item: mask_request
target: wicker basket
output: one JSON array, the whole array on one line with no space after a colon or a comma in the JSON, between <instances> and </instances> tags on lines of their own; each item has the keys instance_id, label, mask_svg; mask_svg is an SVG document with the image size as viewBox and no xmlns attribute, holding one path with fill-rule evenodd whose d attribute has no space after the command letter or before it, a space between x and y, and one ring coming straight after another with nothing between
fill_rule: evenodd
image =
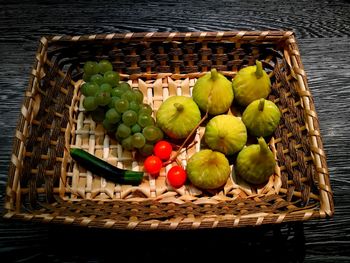
<instances>
[{"instance_id":1,"label":"wicker basket","mask_svg":"<svg viewBox=\"0 0 350 263\"><path fill-rule=\"evenodd\" d=\"M323 149L317 117L293 32L286 31L233 32L149 33L110 34L75 36L54 36L41 38L29 85L27 89L15 135L6 193L4 217L18 220L77 225L89 227L142 230L162 229L167 230L251 226L332 217L334 210L333 201L325 155ZM140 186L117 185L95 176L79 167L70 157L67 150L71 147L81 147L119 167L138 170L142 168L142 160L135 159L133 153L124 150L104 130L101 125L94 122L84 113L79 89L83 63L88 60L98 60L108 58L113 64L115 70L121 73L122 79L144 93L146 102L156 111L164 99L175 94L190 96L192 88L197 78L214 67L232 79L240 68L254 64L256 59L261 60L272 81L272 91L269 98L277 104L283 115L279 126L269 142L277 161L275 172L264 186L257 188L248 185L232 175L223 188L216 191L206 192L189 185L174 189L167 185L165 174L168 168L164 168L157 180L146 175ZM199 143L179 156L184 163L194 152L199 150ZM200 141L201 131L199 127L196 137Z\"/></svg>"}]
</instances>

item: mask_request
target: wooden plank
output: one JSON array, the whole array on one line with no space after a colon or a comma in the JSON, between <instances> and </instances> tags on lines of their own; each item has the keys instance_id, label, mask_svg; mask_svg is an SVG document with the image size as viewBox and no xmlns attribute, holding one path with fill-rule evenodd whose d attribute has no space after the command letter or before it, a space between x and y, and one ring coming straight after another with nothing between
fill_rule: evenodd
<instances>
[{"instance_id":1,"label":"wooden plank","mask_svg":"<svg viewBox=\"0 0 350 263\"><path fill-rule=\"evenodd\" d=\"M195 1L187 0L175 2L170 0L153 3L145 0L89 3L80 0L59 4L53 1L38 3L30 1L0 3L0 58L1 62L0 81L0 141L0 206L3 206L8 167L15 128L39 38L43 35L52 34L69 34L73 35L99 33L157 31L205 31L283 29L295 31L310 89L315 101L335 199L335 214L332 220L308 221L301 227L297 224L287 239L287 230L283 227L280 232L274 228L266 226L253 229L244 229L225 231L206 231L156 234L108 232L89 229L50 226L0 220L0 255L5 262L18 261L47 261L53 259L64 262L74 259L78 261L91 260L101 261L117 254L115 248L118 244L118 257L124 258L136 254L128 248L128 244L135 244L140 249L134 259L155 260L149 251L157 246L157 258L167 258L173 247L178 248L177 253L183 257L197 255L197 261L207 256L195 251L212 251L217 260L233 257L235 253L247 255L253 260L261 262L350 262L350 201L348 197L350 189L350 137L350 81L350 28L349 3L344 1L301 1L294 3L284 0L276 2L260 1ZM116 242L98 242L109 237ZM81 249L68 244L81 244ZM219 251L230 251L230 253L219 253Z\"/></svg>"}]
</instances>

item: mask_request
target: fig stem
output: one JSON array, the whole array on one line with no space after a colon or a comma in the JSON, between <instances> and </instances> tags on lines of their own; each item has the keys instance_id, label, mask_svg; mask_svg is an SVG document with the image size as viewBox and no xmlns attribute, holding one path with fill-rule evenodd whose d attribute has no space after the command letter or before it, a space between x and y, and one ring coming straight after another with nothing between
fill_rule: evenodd
<instances>
[{"instance_id":1,"label":"fig stem","mask_svg":"<svg viewBox=\"0 0 350 263\"><path fill-rule=\"evenodd\" d=\"M263 137L259 137L261 138L258 138L258 142L260 147L260 152L264 154L269 152L270 151L268 146Z\"/></svg>"},{"instance_id":2,"label":"fig stem","mask_svg":"<svg viewBox=\"0 0 350 263\"><path fill-rule=\"evenodd\" d=\"M259 79L263 76L263 72L262 63L261 61L256 60L256 70L255 74L257 79Z\"/></svg>"},{"instance_id":3,"label":"fig stem","mask_svg":"<svg viewBox=\"0 0 350 263\"><path fill-rule=\"evenodd\" d=\"M208 111L207 109L206 113L199 122L192 130L188 136L186 138L182 144L173 156L167 161L163 163L163 166L165 166L171 163L177 159L177 157L181 152L181 151L184 147L188 141L196 131L201 124L208 118Z\"/></svg>"},{"instance_id":4,"label":"fig stem","mask_svg":"<svg viewBox=\"0 0 350 263\"><path fill-rule=\"evenodd\" d=\"M178 112L182 112L184 110L184 106L182 104L178 103L174 103L174 107L176 108Z\"/></svg>"},{"instance_id":5,"label":"fig stem","mask_svg":"<svg viewBox=\"0 0 350 263\"><path fill-rule=\"evenodd\" d=\"M212 68L211 71L211 78L215 81L216 80L218 76L218 72L217 72L216 68Z\"/></svg>"},{"instance_id":6,"label":"fig stem","mask_svg":"<svg viewBox=\"0 0 350 263\"><path fill-rule=\"evenodd\" d=\"M264 109L265 101L265 99L263 98L261 98L259 102L258 109L261 113Z\"/></svg>"}]
</instances>

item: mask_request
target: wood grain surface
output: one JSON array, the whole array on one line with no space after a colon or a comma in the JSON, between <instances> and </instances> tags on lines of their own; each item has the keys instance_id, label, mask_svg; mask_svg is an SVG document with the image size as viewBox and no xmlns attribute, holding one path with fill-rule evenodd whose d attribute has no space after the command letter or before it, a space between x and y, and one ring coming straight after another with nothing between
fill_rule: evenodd
<instances>
[{"instance_id":1,"label":"wood grain surface","mask_svg":"<svg viewBox=\"0 0 350 263\"><path fill-rule=\"evenodd\" d=\"M0 257L2 262L105 262L110 257L117 259L125 258L125 262L166 260L171 257L175 260L181 260L194 255L199 261L210 256L217 260L237 260L239 256L245 257L245 261L274 262L350 262L350 135L350 37L350 4L346 1L299 1L295 3L286 0L272 1L217 1L213 0L205 1L190 0L182 1L79 1L58 2L62 1L20 1L0 1L0 183L0 204L2 208L14 132L24 93L40 35L67 34L75 35L97 33L157 31L202 31L288 29L295 32L309 84L315 102L328 163L335 203L335 214L332 219L307 222L303 224L285 225L281 228L264 226L260 228L232 230L219 230L172 233L135 233L40 225L0 220Z\"/></svg>"}]
</instances>

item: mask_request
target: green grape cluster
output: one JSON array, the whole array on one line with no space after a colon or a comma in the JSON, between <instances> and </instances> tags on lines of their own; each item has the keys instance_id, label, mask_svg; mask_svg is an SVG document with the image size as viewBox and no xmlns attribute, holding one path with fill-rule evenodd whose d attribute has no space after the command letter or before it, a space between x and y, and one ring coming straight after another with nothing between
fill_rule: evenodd
<instances>
[{"instance_id":1,"label":"green grape cluster","mask_svg":"<svg viewBox=\"0 0 350 263\"><path fill-rule=\"evenodd\" d=\"M84 72L83 77L84 83L81 87L81 93L84 95L83 104L84 109L90 114L92 119L98 123L102 123L107 132L114 135L117 140L125 150L136 150L141 154L145 156L151 155L153 151L153 145L158 141L163 139L163 133L161 129L157 127L154 119L152 116L152 108L147 104L143 104L143 93L137 89L132 89L127 82L120 81L120 77L118 73L114 71L111 63L107 60L102 60L98 62L94 61L87 61L83 66Z\"/></svg>"}]
</instances>

